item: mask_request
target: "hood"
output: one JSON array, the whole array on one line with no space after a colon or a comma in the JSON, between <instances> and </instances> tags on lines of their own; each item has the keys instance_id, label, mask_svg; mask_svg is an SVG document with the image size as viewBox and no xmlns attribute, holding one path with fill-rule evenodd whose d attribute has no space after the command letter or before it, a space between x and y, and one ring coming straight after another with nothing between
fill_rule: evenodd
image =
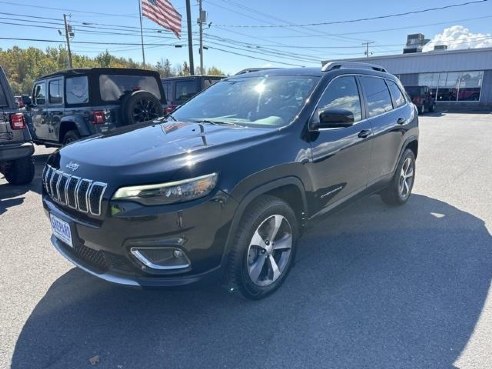
<instances>
[{"instance_id":1,"label":"hood","mask_svg":"<svg viewBox=\"0 0 492 369\"><path fill-rule=\"evenodd\" d=\"M169 178L172 171L201 162L237 149L240 145L251 146L253 141L262 140L271 136L272 130L261 128L247 128L229 125L218 125L187 122L165 122L132 129L116 130L110 133L97 135L71 144L63 148L54 155L50 163L61 170L70 174L108 183L119 177L126 177L124 183L137 183L150 177Z\"/></svg>"}]
</instances>

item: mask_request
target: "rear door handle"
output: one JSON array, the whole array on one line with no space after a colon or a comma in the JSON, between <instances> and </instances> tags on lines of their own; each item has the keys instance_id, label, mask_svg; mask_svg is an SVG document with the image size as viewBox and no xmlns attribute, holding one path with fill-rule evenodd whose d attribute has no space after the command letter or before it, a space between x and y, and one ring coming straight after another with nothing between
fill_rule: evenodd
<instances>
[{"instance_id":1,"label":"rear door handle","mask_svg":"<svg viewBox=\"0 0 492 369\"><path fill-rule=\"evenodd\" d=\"M363 130L359 132L358 137L361 138L366 138L373 132L370 130Z\"/></svg>"},{"instance_id":2,"label":"rear door handle","mask_svg":"<svg viewBox=\"0 0 492 369\"><path fill-rule=\"evenodd\" d=\"M404 118L400 118L397 120L397 124L401 125L405 123L405 119Z\"/></svg>"}]
</instances>

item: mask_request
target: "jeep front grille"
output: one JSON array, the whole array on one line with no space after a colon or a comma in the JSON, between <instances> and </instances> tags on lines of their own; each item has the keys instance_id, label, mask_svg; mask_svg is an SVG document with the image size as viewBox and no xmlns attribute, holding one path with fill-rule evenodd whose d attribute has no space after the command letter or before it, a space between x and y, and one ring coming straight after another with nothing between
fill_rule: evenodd
<instances>
[{"instance_id":1,"label":"jeep front grille","mask_svg":"<svg viewBox=\"0 0 492 369\"><path fill-rule=\"evenodd\" d=\"M42 178L44 188L51 199L58 203L79 211L85 213L89 213L97 216L101 215L102 199L107 186L106 183L94 181L87 179L71 175L55 169L49 165L46 165Z\"/></svg>"}]
</instances>

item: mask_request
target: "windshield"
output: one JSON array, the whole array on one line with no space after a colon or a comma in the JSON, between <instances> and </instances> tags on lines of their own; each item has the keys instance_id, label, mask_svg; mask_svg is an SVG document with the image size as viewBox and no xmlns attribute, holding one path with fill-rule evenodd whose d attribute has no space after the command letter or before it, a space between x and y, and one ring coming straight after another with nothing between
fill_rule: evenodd
<instances>
[{"instance_id":1,"label":"windshield","mask_svg":"<svg viewBox=\"0 0 492 369\"><path fill-rule=\"evenodd\" d=\"M173 115L177 120L206 121L218 123L225 123L249 126L279 127L289 124L300 111L318 80L318 77L308 76L259 76L253 77L236 78L219 82L215 84L176 111Z\"/></svg>"}]
</instances>

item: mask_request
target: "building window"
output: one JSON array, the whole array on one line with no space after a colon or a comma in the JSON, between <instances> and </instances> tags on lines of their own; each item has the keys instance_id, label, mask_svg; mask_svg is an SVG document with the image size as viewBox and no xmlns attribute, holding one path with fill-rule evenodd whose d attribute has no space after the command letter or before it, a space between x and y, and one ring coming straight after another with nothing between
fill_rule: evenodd
<instances>
[{"instance_id":1,"label":"building window","mask_svg":"<svg viewBox=\"0 0 492 369\"><path fill-rule=\"evenodd\" d=\"M429 86L431 94L438 102L467 101L479 101L483 76L483 71L465 71L461 72L424 73L419 74L418 82L422 86Z\"/></svg>"}]
</instances>

